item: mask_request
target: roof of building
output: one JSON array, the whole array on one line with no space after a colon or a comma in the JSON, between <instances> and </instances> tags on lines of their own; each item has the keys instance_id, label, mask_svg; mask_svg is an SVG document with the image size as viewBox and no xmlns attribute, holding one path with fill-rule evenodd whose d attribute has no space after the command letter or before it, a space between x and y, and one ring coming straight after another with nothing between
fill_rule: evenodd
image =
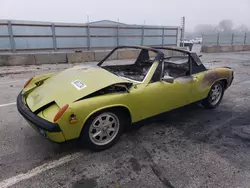
<instances>
[{"instance_id":1,"label":"roof of building","mask_svg":"<svg viewBox=\"0 0 250 188\"><path fill-rule=\"evenodd\" d=\"M52 22L34 21L18 20L1 20L0 18L0 23L2 23L7 24L8 22L9 21L14 24L26 24L37 25L35 24L42 25L50 25L53 23L56 25L70 25L74 26L75 25L80 26L84 26L88 24L90 25L103 26L118 26L116 25L122 26L139 27L145 26L142 24L128 24L116 21L108 20L103 20L95 21L87 23L68 23L56 22ZM147 27L152 27L157 28L155 27L163 28L161 27L170 28L176 28L180 26L166 26L160 25L162 26L156 25L144 25Z\"/></svg>"}]
</instances>

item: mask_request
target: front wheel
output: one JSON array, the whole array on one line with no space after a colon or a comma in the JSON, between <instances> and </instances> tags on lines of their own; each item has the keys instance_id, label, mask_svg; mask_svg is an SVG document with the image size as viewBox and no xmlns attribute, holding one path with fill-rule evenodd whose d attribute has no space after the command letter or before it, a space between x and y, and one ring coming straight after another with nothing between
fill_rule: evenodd
<instances>
[{"instance_id":1,"label":"front wheel","mask_svg":"<svg viewBox=\"0 0 250 188\"><path fill-rule=\"evenodd\" d=\"M202 101L202 105L206 108L208 109L212 109L218 106L222 99L224 94L224 86L223 82L219 81L220 82L217 82L212 86L208 95L207 98L206 98Z\"/></svg>"},{"instance_id":2,"label":"front wheel","mask_svg":"<svg viewBox=\"0 0 250 188\"><path fill-rule=\"evenodd\" d=\"M116 143L119 139L123 131L123 121L122 114L118 112L120 111L105 110L97 113L91 116L87 121L83 128L80 139L82 143L88 147L90 149L96 151L100 151L106 149L107 149Z\"/></svg>"}]
</instances>

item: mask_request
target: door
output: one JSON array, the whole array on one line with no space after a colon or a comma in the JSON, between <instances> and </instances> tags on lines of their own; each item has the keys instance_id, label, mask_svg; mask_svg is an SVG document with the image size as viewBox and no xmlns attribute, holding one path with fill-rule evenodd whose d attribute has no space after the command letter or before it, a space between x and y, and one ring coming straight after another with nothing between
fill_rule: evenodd
<instances>
[{"instance_id":1,"label":"door","mask_svg":"<svg viewBox=\"0 0 250 188\"><path fill-rule=\"evenodd\" d=\"M183 106L189 103L189 97L191 89L191 85L186 83L190 82L190 77L185 77L187 78L182 77L184 78L175 79L173 83L169 83L164 81L160 81L148 84L143 90L141 101L142 102L141 107L142 107L141 112L142 116L143 114L143 119L152 116Z\"/></svg>"},{"instance_id":2,"label":"door","mask_svg":"<svg viewBox=\"0 0 250 188\"><path fill-rule=\"evenodd\" d=\"M199 60L196 54L192 54L195 55L196 58L191 57L191 70L192 78L191 87L190 102L195 102L200 100L206 98L206 97L208 93L210 88L205 85L204 79L207 71L203 64L201 62L199 63L196 62ZM197 61L194 60L197 59Z\"/></svg>"}]
</instances>

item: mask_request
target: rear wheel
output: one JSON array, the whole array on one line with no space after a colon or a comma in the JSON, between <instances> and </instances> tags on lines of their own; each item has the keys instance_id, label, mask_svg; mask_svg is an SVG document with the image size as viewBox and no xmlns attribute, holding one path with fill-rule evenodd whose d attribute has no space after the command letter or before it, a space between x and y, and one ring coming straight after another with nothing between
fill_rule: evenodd
<instances>
[{"instance_id":1,"label":"rear wheel","mask_svg":"<svg viewBox=\"0 0 250 188\"><path fill-rule=\"evenodd\" d=\"M90 117L87 121L83 128L80 139L82 143L92 150L98 151L102 150L107 149L116 143L119 139L123 131L124 123L123 119L124 119L120 111L110 110L103 110L105 111L98 112Z\"/></svg>"},{"instance_id":2,"label":"rear wheel","mask_svg":"<svg viewBox=\"0 0 250 188\"><path fill-rule=\"evenodd\" d=\"M217 82L212 86L208 95L207 98L206 98L202 101L202 105L206 108L208 109L212 109L218 106L222 99L224 94L224 83L222 81L218 81L220 82Z\"/></svg>"}]
</instances>

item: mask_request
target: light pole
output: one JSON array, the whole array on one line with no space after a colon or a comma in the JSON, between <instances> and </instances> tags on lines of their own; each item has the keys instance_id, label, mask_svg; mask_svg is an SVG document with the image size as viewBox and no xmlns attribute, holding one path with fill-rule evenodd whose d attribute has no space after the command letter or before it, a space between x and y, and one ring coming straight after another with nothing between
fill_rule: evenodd
<instances>
[{"instance_id":1,"label":"light pole","mask_svg":"<svg viewBox=\"0 0 250 188\"><path fill-rule=\"evenodd\" d=\"M181 17L181 37L182 45L184 48L184 40L185 36L184 38L185 30L185 17L183 17L185 16Z\"/></svg>"}]
</instances>

